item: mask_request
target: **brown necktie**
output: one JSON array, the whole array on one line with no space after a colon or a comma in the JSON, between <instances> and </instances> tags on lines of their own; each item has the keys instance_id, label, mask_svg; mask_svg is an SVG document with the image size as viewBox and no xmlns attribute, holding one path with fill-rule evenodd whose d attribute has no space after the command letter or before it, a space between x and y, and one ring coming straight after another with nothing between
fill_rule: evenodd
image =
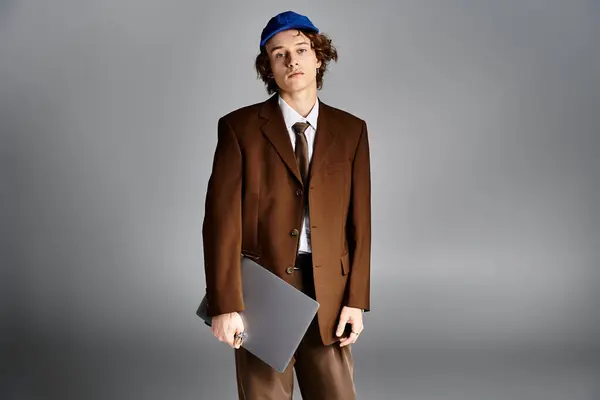
<instances>
[{"instance_id":1,"label":"brown necktie","mask_svg":"<svg viewBox=\"0 0 600 400\"><path fill-rule=\"evenodd\" d=\"M309 167L308 146L307 140L304 132L308 128L309 124L305 122L297 122L291 127L296 134L295 156L299 167L302 179L305 185L307 179Z\"/></svg>"}]
</instances>

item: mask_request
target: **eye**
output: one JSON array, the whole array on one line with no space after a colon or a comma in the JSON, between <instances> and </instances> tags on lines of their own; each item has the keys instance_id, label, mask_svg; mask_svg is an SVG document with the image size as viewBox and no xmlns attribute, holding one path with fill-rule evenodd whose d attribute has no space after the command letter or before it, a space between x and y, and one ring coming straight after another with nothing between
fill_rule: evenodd
<instances>
[{"instance_id":1,"label":"eye","mask_svg":"<svg viewBox=\"0 0 600 400\"><path fill-rule=\"evenodd\" d=\"M280 58L284 55L281 53L277 53L275 56L275 58Z\"/></svg>"},{"instance_id":2,"label":"eye","mask_svg":"<svg viewBox=\"0 0 600 400\"><path fill-rule=\"evenodd\" d=\"M304 48L301 48L297 51L300 53L306 52L308 50Z\"/></svg>"}]
</instances>

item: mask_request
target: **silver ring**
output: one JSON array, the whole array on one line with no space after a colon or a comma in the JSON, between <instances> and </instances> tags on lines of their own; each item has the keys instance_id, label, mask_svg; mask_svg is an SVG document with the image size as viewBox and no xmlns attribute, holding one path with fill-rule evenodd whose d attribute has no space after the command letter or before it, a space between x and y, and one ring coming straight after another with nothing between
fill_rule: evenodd
<instances>
[{"instance_id":1,"label":"silver ring","mask_svg":"<svg viewBox=\"0 0 600 400\"><path fill-rule=\"evenodd\" d=\"M239 333L235 333L234 336L234 340L240 340L242 341L247 338L247 333L245 332L241 332Z\"/></svg>"}]
</instances>

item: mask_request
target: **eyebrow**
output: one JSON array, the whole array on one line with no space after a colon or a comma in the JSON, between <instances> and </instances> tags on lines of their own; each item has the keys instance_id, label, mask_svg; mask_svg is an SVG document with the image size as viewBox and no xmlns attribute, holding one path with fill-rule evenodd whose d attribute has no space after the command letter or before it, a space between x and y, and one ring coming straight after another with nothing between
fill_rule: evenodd
<instances>
[{"instance_id":1,"label":"eyebrow","mask_svg":"<svg viewBox=\"0 0 600 400\"><path fill-rule=\"evenodd\" d=\"M306 45L304 44L308 45L311 43L304 41L294 44L296 45L294 46ZM285 46L277 46L272 49L271 49L270 53L275 52L273 51L278 50L284 47Z\"/></svg>"}]
</instances>

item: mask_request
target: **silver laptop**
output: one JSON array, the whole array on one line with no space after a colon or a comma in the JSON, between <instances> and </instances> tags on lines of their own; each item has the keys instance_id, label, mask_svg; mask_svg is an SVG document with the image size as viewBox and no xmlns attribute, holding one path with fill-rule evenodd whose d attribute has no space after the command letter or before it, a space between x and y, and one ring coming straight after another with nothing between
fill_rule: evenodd
<instances>
[{"instance_id":1,"label":"silver laptop","mask_svg":"<svg viewBox=\"0 0 600 400\"><path fill-rule=\"evenodd\" d=\"M243 321L247 336L242 345L247 350L278 371L283 372L288 365L300 342L317 312L319 307L319 303L274 274L247 257L242 257L241 265L243 294L245 309L240 315ZM205 295L196 313L210 327L211 319L207 312Z\"/></svg>"}]
</instances>

